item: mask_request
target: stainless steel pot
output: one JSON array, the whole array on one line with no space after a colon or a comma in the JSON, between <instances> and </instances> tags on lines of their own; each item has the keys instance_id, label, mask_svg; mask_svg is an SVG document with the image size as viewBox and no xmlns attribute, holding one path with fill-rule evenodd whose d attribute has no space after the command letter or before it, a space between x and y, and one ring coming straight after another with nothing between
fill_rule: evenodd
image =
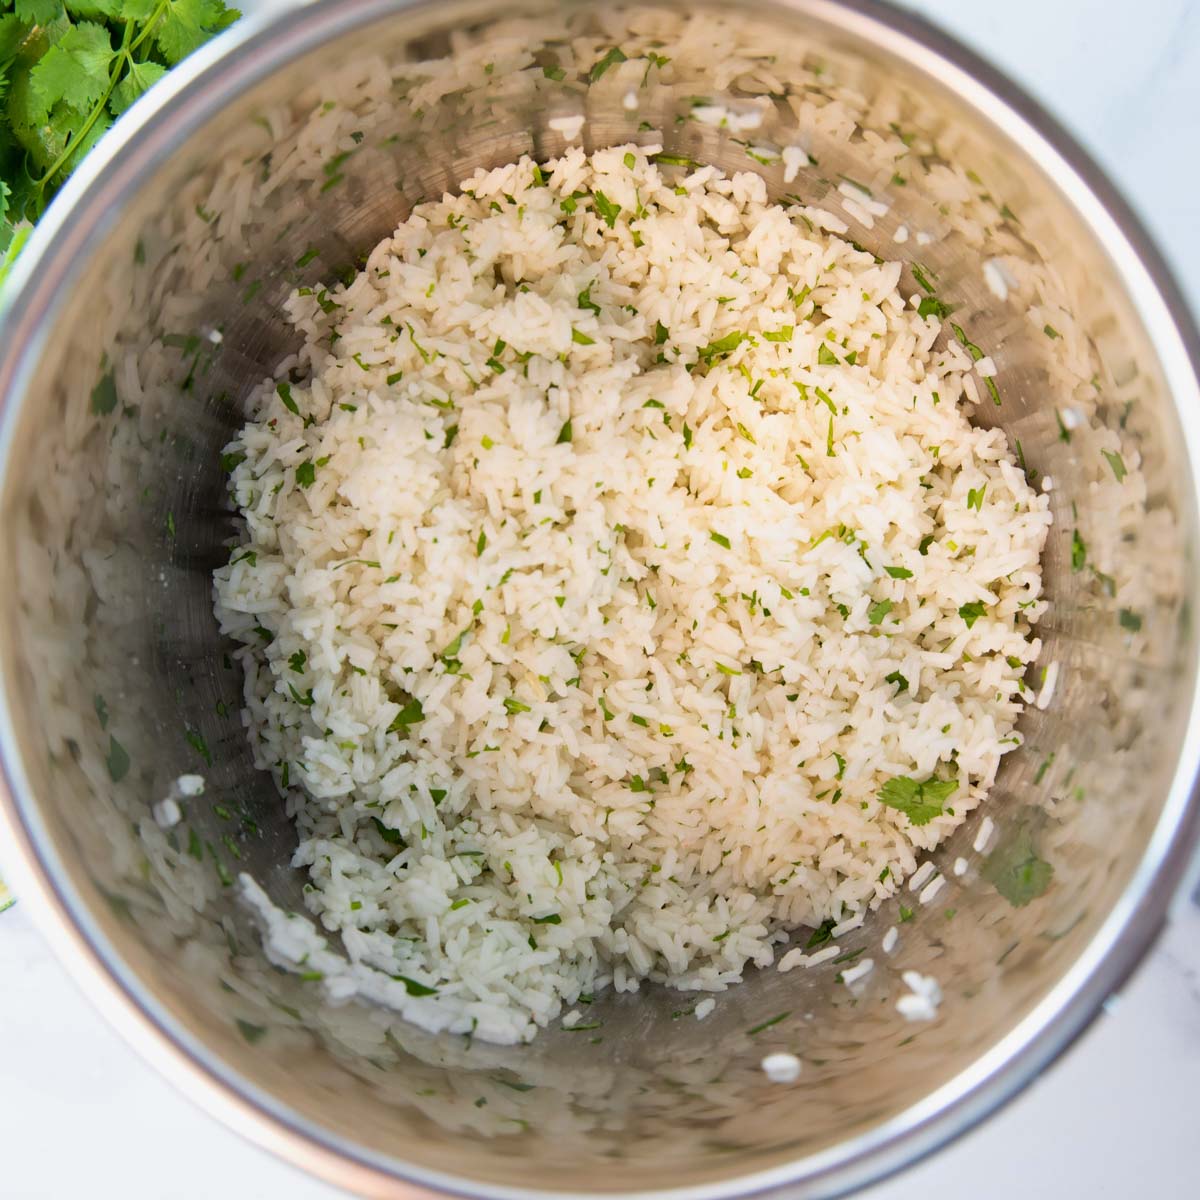
<instances>
[{"instance_id":1,"label":"stainless steel pot","mask_svg":"<svg viewBox=\"0 0 1200 1200\"><path fill-rule=\"evenodd\" d=\"M0 606L0 744L7 790L0 811L21 863L19 885L78 978L145 1053L222 1119L291 1160L367 1196L394 1197L436 1187L478 1195L840 1193L915 1159L983 1117L1048 1064L1124 981L1166 920L1200 831L1193 789L1200 739L1196 694L1197 334L1156 250L1100 173L1043 112L981 62L921 22L875 3L821 0L624 7L596 3L332 0L241 26L175 72L75 175L25 251L0 324L0 558L10 569ZM908 292L932 282L965 338L995 360L995 405L981 376L976 420L1001 426L1053 496L1043 678L992 800L993 835L972 821L934 858L947 883L930 905L906 892L841 944L875 956L876 970L849 989L833 964L804 973L755 972L701 1025L686 997L656 989L596 1002L591 1036L551 1031L519 1050L427 1036L376 1010L329 1004L319 983L272 969L229 883L249 870L282 905L301 909L303 878L288 865L295 838L270 781L253 770L238 715L240 690L214 628L208 578L231 528L219 456L247 393L293 345L277 304L294 285L320 287L395 226L414 202L453 186L473 167L562 150L561 117L578 114L587 145L664 140L669 151L763 174L774 193L794 191L841 214L863 246L909 262ZM935 1021L908 1025L894 1008L905 969L936 975L947 996ZM199 770L209 782L178 828L162 831L148 812L180 773ZM744 136L690 118L697 94L764 117ZM806 1065L796 1087L771 1085L758 1063L778 1049L796 1050ZM849 177L888 207L850 209L836 186ZM788 183L778 151L802 145L808 160ZM878 953L880 933L895 923L902 932L894 955Z\"/></svg>"}]
</instances>

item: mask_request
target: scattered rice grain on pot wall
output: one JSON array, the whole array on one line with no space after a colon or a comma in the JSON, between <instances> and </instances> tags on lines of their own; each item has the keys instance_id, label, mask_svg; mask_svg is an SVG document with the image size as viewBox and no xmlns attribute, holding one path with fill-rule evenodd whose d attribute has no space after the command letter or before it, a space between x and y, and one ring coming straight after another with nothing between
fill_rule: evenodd
<instances>
[{"instance_id":1,"label":"scattered rice grain on pot wall","mask_svg":"<svg viewBox=\"0 0 1200 1200\"><path fill-rule=\"evenodd\" d=\"M280 915L247 880L279 959L322 971L332 991L372 995L425 1026L511 1042L527 1038L589 990L650 980L716 991L772 960L795 926L846 921L884 900L987 793L1022 706L1021 676L1040 648L1029 632L1042 609L1039 557L1050 520L1047 499L1028 486L998 430L974 429L959 406L970 361L898 294L899 270L825 231L803 208L771 205L759 176L655 166L652 148L620 147L476 173L456 196L420 206L346 287L291 297L288 313L307 341L285 377L263 384L253 418L229 449L245 536L215 580L221 628L243 643L247 711L258 764L276 771L302 834L295 862L310 871L309 908L342 939L351 967L305 921ZM935 775L958 785L925 825L878 799L887 780Z\"/></svg>"}]
</instances>

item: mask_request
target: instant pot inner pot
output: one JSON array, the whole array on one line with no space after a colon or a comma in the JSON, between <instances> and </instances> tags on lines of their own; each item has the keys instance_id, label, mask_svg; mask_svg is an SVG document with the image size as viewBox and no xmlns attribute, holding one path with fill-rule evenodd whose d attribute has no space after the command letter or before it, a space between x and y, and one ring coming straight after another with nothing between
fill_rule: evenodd
<instances>
[{"instance_id":1,"label":"instant pot inner pot","mask_svg":"<svg viewBox=\"0 0 1200 1200\"><path fill-rule=\"evenodd\" d=\"M357 5L325 20L326 36L258 79L253 64L270 37L234 50L122 152L137 184L97 192L105 216L91 226L12 428L0 538L19 587L4 609L3 666L17 750L27 781L18 800L65 897L161 1022L293 1123L389 1171L479 1189L631 1190L724 1184L853 1142L977 1066L1078 961L1136 872L1163 809L1182 737L1194 653L1182 598L1194 518L1178 420L1136 305L1093 233L1030 154L940 80L909 65L901 38L888 50L864 24L780 7L529 5L491 22L480 3L417 5L362 25ZM875 959L873 972L847 987L837 960L806 971L751 971L702 1023L691 1014L698 996L646 985L637 995L595 997L583 1032L544 1031L531 1046L508 1048L425 1034L381 1010L328 1003L321 984L272 968L236 895L236 875L249 871L281 906L303 912L304 874L289 865L296 838L271 779L253 768L240 713L241 686L211 614L211 576L234 529L221 456L251 392L299 342L280 310L291 288L331 286L420 202L453 189L474 169L565 150L563 118L581 115L585 148L632 141L764 178L773 196L794 193L845 222L849 239L906 266L903 291L949 304L962 337L995 360L994 388L980 376L975 420L998 425L1050 493L1055 523L1044 556L1050 607L1030 693L1055 676L1046 708L1031 704L986 810L997 828L980 851L981 810L932 858L947 883L926 906L907 890L838 944ZM935 1021L909 1024L895 1009L907 969L937 977L946 996ZM160 830L149 807L191 771L208 780L177 828ZM759 1064L770 1051L796 1052L804 1070L794 1087L771 1084ZM697 119L700 105L724 105L731 118ZM901 930L892 956L877 947L891 925Z\"/></svg>"}]
</instances>

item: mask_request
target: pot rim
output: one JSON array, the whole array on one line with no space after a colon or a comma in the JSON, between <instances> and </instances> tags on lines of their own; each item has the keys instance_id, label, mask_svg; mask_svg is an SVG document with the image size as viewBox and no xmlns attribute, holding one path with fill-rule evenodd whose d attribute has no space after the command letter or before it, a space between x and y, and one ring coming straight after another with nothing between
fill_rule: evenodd
<instances>
[{"instance_id":1,"label":"pot rim","mask_svg":"<svg viewBox=\"0 0 1200 1200\"><path fill-rule=\"evenodd\" d=\"M968 1130L1005 1103L1068 1048L1141 962L1186 886L1200 834L1200 796L1194 789L1200 758L1200 681L1194 677L1176 770L1147 852L1124 893L1079 959L1018 1025L962 1073L908 1109L852 1140L773 1168L693 1186L624 1196L698 1200L769 1193L790 1186L792 1195L832 1198L914 1163ZM221 111L228 100L321 44L383 18L435 4L438 0L318 0L305 6L251 15L189 57L123 119L64 185L17 262L0 319L0 345L19 349L0 358L0 482L4 479L20 402L50 328L81 265L159 159ZM7 693L0 687L0 829L15 848L9 871L22 895L32 900L37 923L70 973L135 1049L210 1114L264 1148L337 1186L383 1200L425 1196L432 1189L469 1196L520 1200L529 1190L485 1185L412 1166L340 1141L249 1083L179 1024L124 963L90 914L47 836L19 757ZM924 18L877 0L773 0L777 7L811 15L841 31L896 52L1027 149L1102 244L1143 318L1179 412L1200 411L1200 333L1180 290L1141 222L1091 157L1040 104L988 62ZM1200 474L1200 423L1182 422L1194 503ZM613 1195L572 1191L571 1200Z\"/></svg>"}]
</instances>

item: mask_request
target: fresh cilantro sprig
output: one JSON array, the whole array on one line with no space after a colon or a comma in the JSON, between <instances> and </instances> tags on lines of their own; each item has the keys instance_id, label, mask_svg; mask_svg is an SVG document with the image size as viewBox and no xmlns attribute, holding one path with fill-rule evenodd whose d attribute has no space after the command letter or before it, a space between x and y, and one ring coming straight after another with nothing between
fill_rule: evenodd
<instances>
[{"instance_id":1,"label":"fresh cilantro sprig","mask_svg":"<svg viewBox=\"0 0 1200 1200\"><path fill-rule=\"evenodd\" d=\"M0 0L0 256L0 282L57 190L117 118L172 67L241 15L221 0Z\"/></svg>"}]
</instances>

